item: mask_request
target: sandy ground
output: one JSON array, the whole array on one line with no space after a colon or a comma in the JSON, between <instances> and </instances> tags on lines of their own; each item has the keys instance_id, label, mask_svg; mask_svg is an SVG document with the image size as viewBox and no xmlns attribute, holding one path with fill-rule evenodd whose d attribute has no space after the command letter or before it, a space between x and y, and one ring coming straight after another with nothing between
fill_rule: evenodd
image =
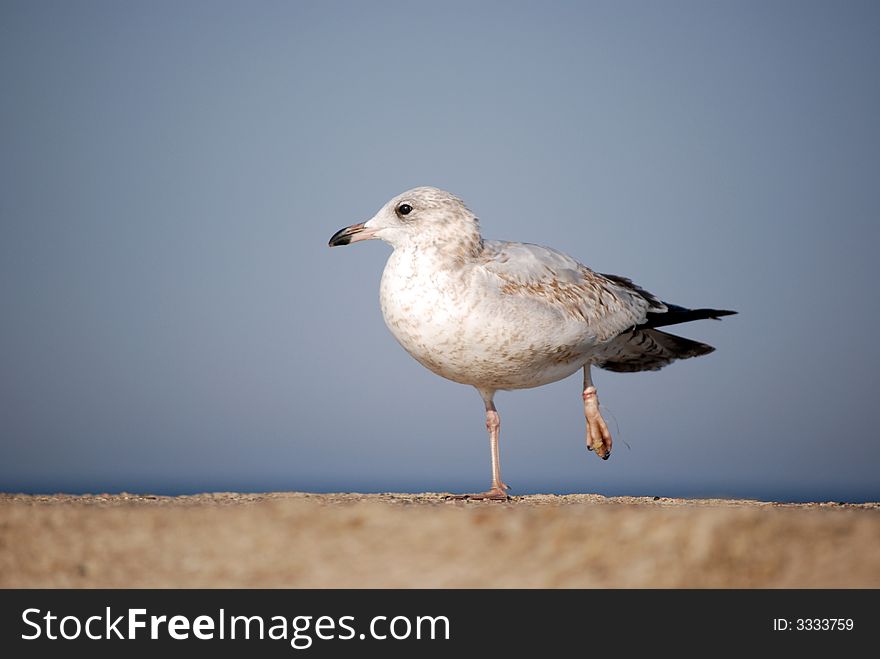
<instances>
[{"instance_id":1,"label":"sandy ground","mask_svg":"<svg viewBox=\"0 0 880 659\"><path fill-rule=\"evenodd\" d=\"M138 495L39 496L0 494L0 587L880 587L880 504L781 504L750 501L659 499L584 495L516 497L508 503L447 500L443 494L316 494L294 493L248 494L220 493L178 497Z\"/></svg>"}]
</instances>

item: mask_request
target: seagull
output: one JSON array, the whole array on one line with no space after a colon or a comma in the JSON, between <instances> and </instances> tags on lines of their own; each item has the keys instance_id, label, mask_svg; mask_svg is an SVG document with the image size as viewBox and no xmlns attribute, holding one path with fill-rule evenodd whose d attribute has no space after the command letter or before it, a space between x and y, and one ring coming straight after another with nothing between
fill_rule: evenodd
<instances>
[{"instance_id":1,"label":"seagull","mask_svg":"<svg viewBox=\"0 0 880 659\"><path fill-rule=\"evenodd\" d=\"M385 323L397 341L414 359L440 377L475 387L484 401L490 446L492 475L491 488L483 493L458 495L454 498L508 500L508 486L502 481L499 451L500 418L493 399L497 391L537 387L566 378L583 368L583 398L587 448L606 461L611 454L612 438L601 412L590 369L594 367L617 372L657 370L674 361L709 354L714 347L661 331L660 327L701 319L715 319L736 313L730 310L692 309L667 303L622 276L597 273L561 251L533 244L487 240L481 237L478 219L457 196L435 187L417 187L392 198L370 220L341 229L328 240L331 247L379 238L393 247L381 277L380 302Z\"/></svg>"}]
</instances>

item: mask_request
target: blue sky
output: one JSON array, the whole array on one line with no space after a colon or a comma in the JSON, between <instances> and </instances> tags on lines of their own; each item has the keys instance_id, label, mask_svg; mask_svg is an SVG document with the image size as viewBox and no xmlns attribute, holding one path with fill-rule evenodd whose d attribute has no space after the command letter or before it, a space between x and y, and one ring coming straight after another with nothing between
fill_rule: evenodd
<instances>
[{"instance_id":1,"label":"blue sky","mask_svg":"<svg viewBox=\"0 0 880 659\"><path fill-rule=\"evenodd\" d=\"M717 353L648 374L595 374L617 444L608 463L585 451L579 376L543 388L499 394L502 464L513 493L586 491L609 494L716 495L787 499L879 499L880 448L873 411L878 366L876 293L880 168L880 8L872 2L80 2L3 2L0 6L0 306L0 491L396 490L479 490L489 485L489 457L480 398L472 389L437 378L408 357L385 329L378 306L378 283L389 247L375 242L329 251L325 241L340 227L369 218L387 199L414 185L435 185L456 192L480 216L485 237L541 243L562 249L598 271L625 275L671 303L739 309L732 319L681 326L678 333L716 345Z\"/></svg>"}]
</instances>

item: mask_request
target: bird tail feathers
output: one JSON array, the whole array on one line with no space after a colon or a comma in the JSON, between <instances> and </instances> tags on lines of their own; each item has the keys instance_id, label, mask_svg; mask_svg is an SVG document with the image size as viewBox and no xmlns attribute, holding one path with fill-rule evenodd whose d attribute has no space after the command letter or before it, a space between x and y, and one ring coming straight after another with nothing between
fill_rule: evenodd
<instances>
[{"instance_id":1,"label":"bird tail feathers","mask_svg":"<svg viewBox=\"0 0 880 659\"><path fill-rule=\"evenodd\" d=\"M599 360L594 362L597 366L606 370L618 372L634 372L659 369L679 359L685 359L705 355L715 351L712 346L651 328L637 329L620 335L606 345ZM712 311L710 310L692 310L696 311Z\"/></svg>"}]
</instances>

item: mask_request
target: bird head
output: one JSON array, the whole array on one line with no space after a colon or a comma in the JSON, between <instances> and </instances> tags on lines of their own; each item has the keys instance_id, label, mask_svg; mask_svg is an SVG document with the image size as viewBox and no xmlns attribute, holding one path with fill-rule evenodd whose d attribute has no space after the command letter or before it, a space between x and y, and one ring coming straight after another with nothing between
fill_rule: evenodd
<instances>
[{"instance_id":1,"label":"bird head","mask_svg":"<svg viewBox=\"0 0 880 659\"><path fill-rule=\"evenodd\" d=\"M433 249L452 254L469 254L478 249L481 244L477 217L465 206L463 201L451 193L432 187L425 186L411 189L391 199L368 221L343 228L332 236L328 244L332 247L378 238L397 248Z\"/></svg>"}]
</instances>

